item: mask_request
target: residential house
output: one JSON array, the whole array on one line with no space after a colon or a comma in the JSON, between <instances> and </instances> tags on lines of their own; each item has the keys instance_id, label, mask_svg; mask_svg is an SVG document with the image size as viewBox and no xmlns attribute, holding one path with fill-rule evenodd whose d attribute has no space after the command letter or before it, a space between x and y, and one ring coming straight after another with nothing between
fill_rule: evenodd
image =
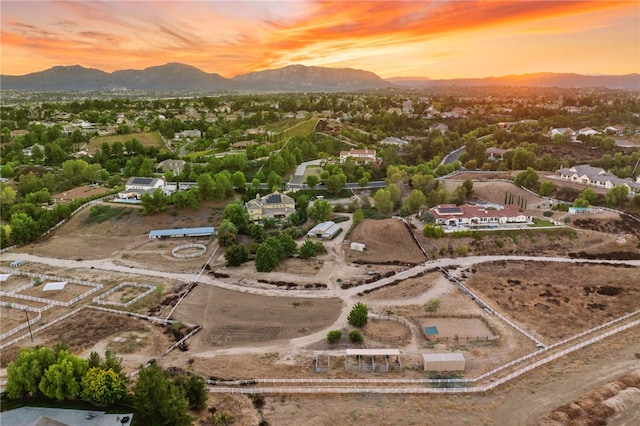
<instances>
[{"instance_id":1,"label":"residential house","mask_svg":"<svg viewBox=\"0 0 640 426\"><path fill-rule=\"evenodd\" d=\"M184 130L180 132L175 133L174 136L174 140L178 140L182 138L201 138L203 133L199 130L195 129L196 130Z\"/></svg>"},{"instance_id":2,"label":"residential house","mask_svg":"<svg viewBox=\"0 0 640 426\"><path fill-rule=\"evenodd\" d=\"M439 123L429 128L431 129L428 130L432 131L437 130L444 134L448 131L448 127L447 125L443 123Z\"/></svg>"},{"instance_id":3,"label":"residential house","mask_svg":"<svg viewBox=\"0 0 640 426\"><path fill-rule=\"evenodd\" d=\"M601 133L589 127L585 127L580 129L579 129L577 133L579 135L591 136L600 134Z\"/></svg>"},{"instance_id":4,"label":"residential house","mask_svg":"<svg viewBox=\"0 0 640 426\"><path fill-rule=\"evenodd\" d=\"M157 164L156 169L163 171L161 172L172 171L175 175L179 175L184 168L186 164L186 160L166 159Z\"/></svg>"},{"instance_id":5,"label":"residential house","mask_svg":"<svg viewBox=\"0 0 640 426\"><path fill-rule=\"evenodd\" d=\"M448 226L487 226L512 223L529 223L533 221L533 217L530 211L520 211L519 206L513 204L489 206L464 204L459 206L452 204L444 204L429 209L429 211L435 218L436 224Z\"/></svg>"},{"instance_id":6,"label":"residential house","mask_svg":"<svg viewBox=\"0 0 640 426\"><path fill-rule=\"evenodd\" d=\"M379 142L380 143L386 145L392 145L401 146L405 145L409 142L407 141L399 138L393 137L386 137Z\"/></svg>"},{"instance_id":7,"label":"residential house","mask_svg":"<svg viewBox=\"0 0 640 426\"><path fill-rule=\"evenodd\" d=\"M340 151L340 163L345 163L346 159L350 157L355 159L356 163L361 164L370 164L376 162L376 150L362 149L352 149L348 151Z\"/></svg>"},{"instance_id":8,"label":"residential house","mask_svg":"<svg viewBox=\"0 0 640 426\"><path fill-rule=\"evenodd\" d=\"M138 177L131 177L125 184L125 189L117 194L119 199L140 199L141 196L146 193L152 193L157 189L162 189L164 191L166 184L164 178Z\"/></svg>"},{"instance_id":9,"label":"residential house","mask_svg":"<svg viewBox=\"0 0 640 426\"><path fill-rule=\"evenodd\" d=\"M612 173L601 168L591 166L587 164L573 166L569 168L563 168L556 171L556 175L561 179L584 185L605 189L611 189L617 185L623 185L628 188L630 197L640 193L640 176L635 181L629 178L620 178Z\"/></svg>"},{"instance_id":10,"label":"residential house","mask_svg":"<svg viewBox=\"0 0 640 426\"><path fill-rule=\"evenodd\" d=\"M573 137L575 133L571 128L552 128L549 134L551 138L552 138L558 135L567 136Z\"/></svg>"},{"instance_id":11,"label":"residential house","mask_svg":"<svg viewBox=\"0 0 640 426\"><path fill-rule=\"evenodd\" d=\"M271 218L278 219L286 217L295 211L295 200L288 196L277 191L261 197L257 193L256 198L244 203L249 215L249 219L254 222L259 221L265 218Z\"/></svg>"},{"instance_id":12,"label":"residential house","mask_svg":"<svg viewBox=\"0 0 640 426\"><path fill-rule=\"evenodd\" d=\"M604 129L605 134L606 133L612 135L622 136L624 132L625 128L622 126L609 126Z\"/></svg>"}]
</instances>

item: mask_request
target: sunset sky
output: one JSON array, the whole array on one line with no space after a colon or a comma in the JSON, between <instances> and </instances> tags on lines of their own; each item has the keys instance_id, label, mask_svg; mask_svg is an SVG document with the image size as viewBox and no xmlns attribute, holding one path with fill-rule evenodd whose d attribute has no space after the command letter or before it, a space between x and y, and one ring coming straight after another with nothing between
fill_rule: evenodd
<instances>
[{"instance_id":1,"label":"sunset sky","mask_svg":"<svg viewBox=\"0 0 640 426\"><path fill-rule=\"evenodd\" d=\"M170 62L181 62L228 77L249 72L295 64L366 69L386 78L400 76L421 76L435 78L482 77L546 71L591 74L625 74L640 71L640 1L491 0L477 1L456 0L444 1L317 1L313 0L241 1L21 1L2 0L0 4L1 20L1 74L20 75L60 65L80 65L110 72L119 69L141 69Z\"/></svg>"}]
</instances>

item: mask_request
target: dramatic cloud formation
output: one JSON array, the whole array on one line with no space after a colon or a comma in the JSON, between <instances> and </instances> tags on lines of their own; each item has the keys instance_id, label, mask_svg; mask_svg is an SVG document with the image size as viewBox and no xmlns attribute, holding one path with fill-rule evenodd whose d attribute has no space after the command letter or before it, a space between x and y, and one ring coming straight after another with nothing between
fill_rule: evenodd
<instances>
[{"instance_id":1,"label":"dramatic cloud formation","mask_svg":"<svg viewBox=\"0 0 640 426\"><path fill-rule=\"evenodd\" d=\"M543 71L620 74L640 71L640 9L637 1L494 0L410 1L304 1L300 0L256 1L2 1L2 74L24 74L53 66L78 64L110 71L127 68L139 69L171 62L182 62L229 77L242 73L297 63L312 65L368 69L384 77L410 75L437 78L499 75Z\"/></svg>"}]
</instances>

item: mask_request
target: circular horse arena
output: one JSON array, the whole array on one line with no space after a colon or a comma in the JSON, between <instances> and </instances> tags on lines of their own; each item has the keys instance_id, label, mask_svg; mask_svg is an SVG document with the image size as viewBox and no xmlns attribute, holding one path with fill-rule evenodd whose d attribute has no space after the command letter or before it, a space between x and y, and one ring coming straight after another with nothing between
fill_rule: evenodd
<instances>
[{"instance_id":1,"label":"circular horse arena","mask_svg":"<svg viewBox=\"0 0 640 426\"><path fill-rule=\"evenodd\" d=\"M205 254L207 249L206 245L194 243L179 246L172 249L172 255L177 258L186 259L192 258L199 257Z\"/></svg>"}]
</instances>

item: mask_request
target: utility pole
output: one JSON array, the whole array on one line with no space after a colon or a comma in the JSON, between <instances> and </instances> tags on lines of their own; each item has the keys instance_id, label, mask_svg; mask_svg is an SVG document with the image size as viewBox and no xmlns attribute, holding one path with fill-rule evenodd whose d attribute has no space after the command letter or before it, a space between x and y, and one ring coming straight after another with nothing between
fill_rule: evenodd
<instances>
[{"instance_id":1,"label":"utility pole","mask_svg":"<svg viewBox=\"0 0 640 426\"><path fill-rule=\"evenodd\" d=\"M33 339L32 332L30 324L27 310L25 309L24 311L26 316L28 328L29 328L29 331L31 342L33 342Z\"/></svg>"}]
</instances>

